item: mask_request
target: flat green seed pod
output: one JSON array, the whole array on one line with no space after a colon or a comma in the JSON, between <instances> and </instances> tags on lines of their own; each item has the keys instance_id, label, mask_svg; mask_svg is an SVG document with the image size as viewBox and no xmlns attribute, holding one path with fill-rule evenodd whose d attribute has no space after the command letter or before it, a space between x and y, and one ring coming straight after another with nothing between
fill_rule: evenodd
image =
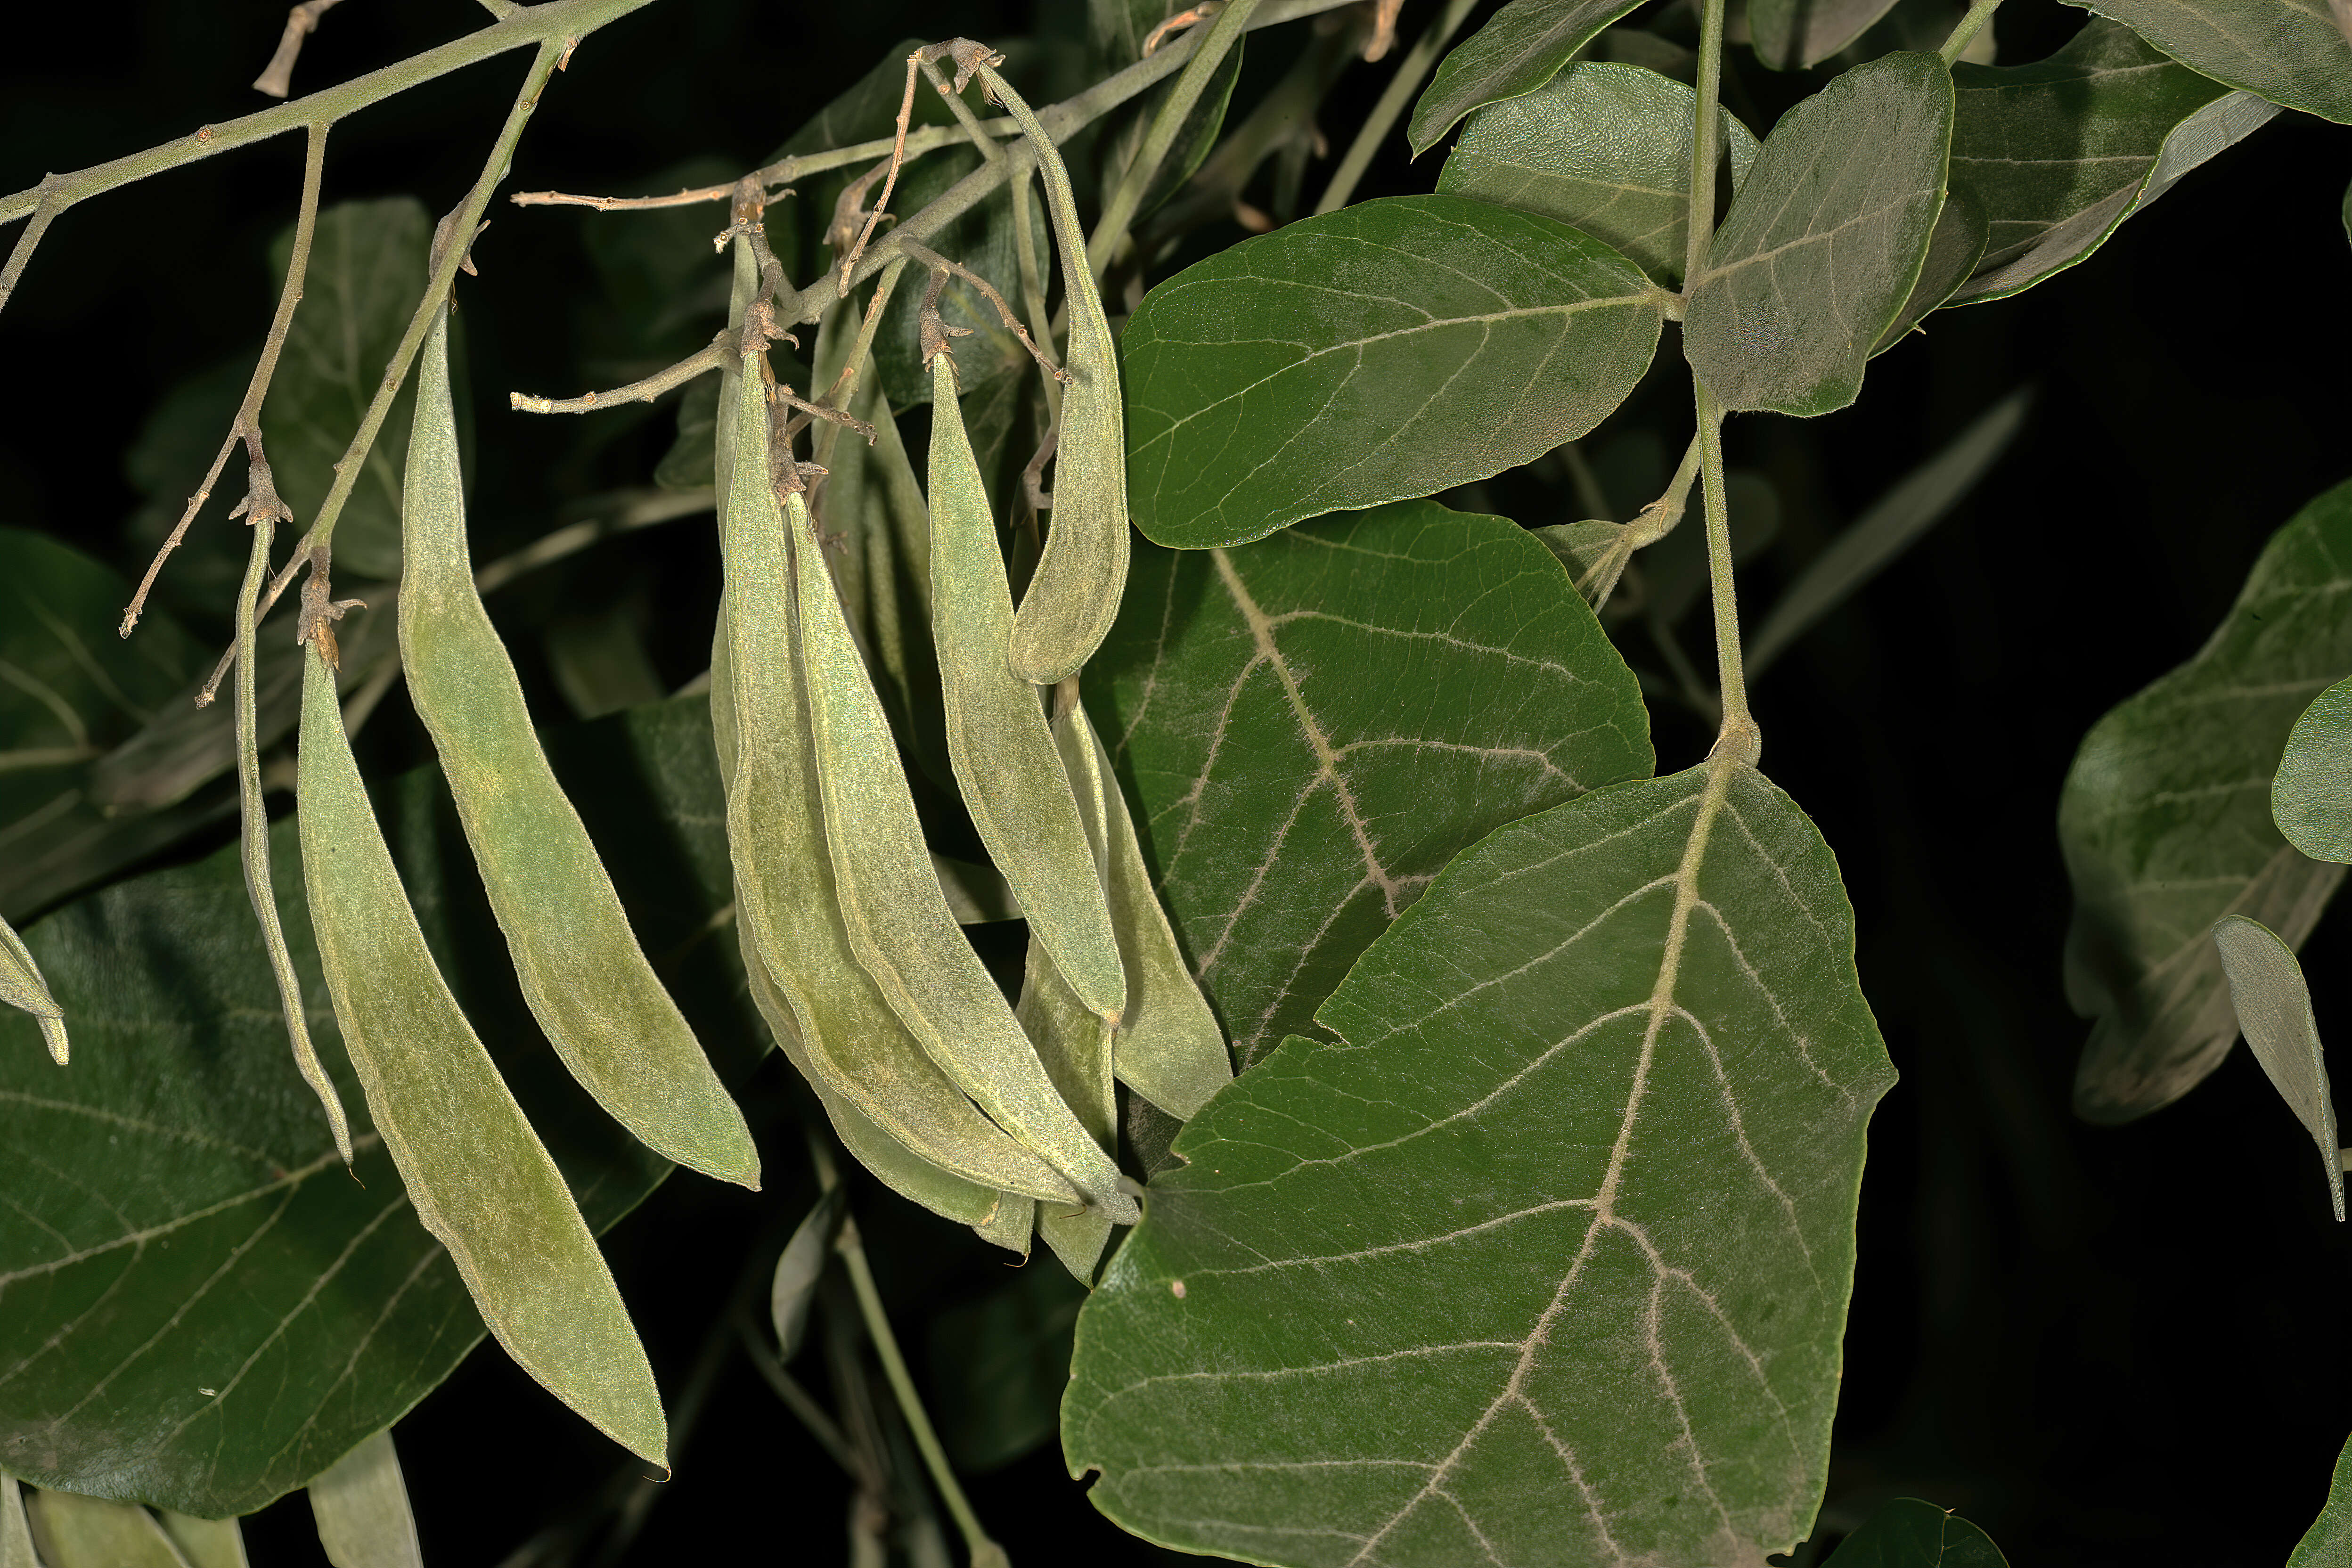
<instances>
[{"instance_id":1,"label":"flat green seed pod","mask_svg":"<svg viewBox=\"0 0 2352 1568\"><path fill-rule=\"evenodd\" d=\"M0 921L0 1002L29 1014L37 1020L54 1061L62 1067L69 1061L69 1048L60 1006L55 1002L32 955L16 931L4 921Z\"/></svg>"},{"instance_id":2,"label":"flat green seed pod","mask_svg":"<svg viewBox=\"0 0 2352 1568\"><path fill-rule=\"evenodd\" d=\"M729 376L720 422L721 469L730 480L720 499L725 587L713 655L711 694L714 730L728 797L729 836L736 878L739 933L764 1016L799 1070L817 1088L845 1143L885 1181L925 1205L971 1223L989 1209L1000 1189L1075 1203L1078 1191L1040 1157L989 1120L907 1029L857 958L836 895L801 667L793 651L797 635L783 516L768 480L768 412L760 376L739 372ZM917 1173L894 1175L877 1162L912 1155L961 1184L918 1187ZM921 859L933 899L946 907L927 852ZM897 1148L869 1154L876 1137Z\"/></svg>"},{"instance_id":3,"label":"flat green seed pod","mask_svg":"<svg viewBox=\"0 0 2352 1568\"><path fill-rule=\"evenodd\" d=\"M926 1053L998 1124L1116 1219L1131 1222L1139 1210L1118 1187L1118 1170L1059 1097L1006 1002L961 932L940 891L887 720L845 621L805 508L794 494L784 509L789 523L800 650L829 851L840 908L855 955ZM739 688L747 685L740 632L734 665ZM741 736L747 763L751 743L747 729Z\"/></svg>"},{"instance_id":4,"label":"flat green seed pod","mask_svg":"<svg viewBox=\"0 0 2352 1568\"><path fill-rule=\"evenodd\" d=\"M607 871L541 751L513 663L474 589L447 361L447 307L436 316L423 350L403 494L404 577L397 608L403 660L414 707L431 735L528 1005L575 1079L622 1124L663 1156L720 1179L758 1189L759 1154L742 1116L638 944Z\"/></svg>"},{"instance_id":5,"label":"flat green seed pod","mask_svg":"<svg viewBox=\"0 0 2352 1568\"><path fill-rule=\"evenodd\" d=\"M957 784L982 839L1062 977L1088 1010L1114 1020L1125 1006L1126 979L1097 866L1035 687L1013 670L1005 653L1014 619L1011 593L982 476L965 432L951 357L944 353L933 357L934 412L929 458L933 633L943 690L950 755Z\"/></svg>"},{"instance_id":6,"label":"flat green seed pod","mask_svg":"<svg viewBox=\"0 0 2352 1568\"><path fill-rule=\"evenodd\" d=\"M1127 967L1129 1008L1112 1039L1116 1077L1154 1106L1185 1121L1233 1077L1230 1051L1215 1015L1202 995L1152 885L1136 830L1108 756L1082 706L1075 703L1055 723L1055 738L1074 782L1086 773L1098 780L1104 816L1100 832L1107 847L1105 878L1108 900Z\"/></svg>"},{"instance_id":7,"label":"flat green seed pod","mask_svg":"<svg viewBox=\"0 0 2352 1568\"><path fill-rule=\"evenodd\" d=\"M336 1018L377 1129L394 1158L421 1222L446 1247L491 1332L527 1373L599 1429L647 1460L666 1464L667 1424L650 1368L610 1272L556 1166L504 1083L435 964L383 837L343 730L334 679L314 641L306 655L297 785L299 838L311 921Z\"/></svg>"},{"instance_id":8,"label":"flat green seed pod","mask_svg":"<svg viewBox=\"0 0 2352 1568\"><path fill-rule=\"evenodd\" d=\"M1029 1255L1039 1205L1037 1201L1019 1194L1004 1194L990 1214L971 1227L982 1240L1014 1252L1025 1261Z\"/></svg>"},{"instance_id":9,"label":"flat green seed pod","mask_svg":"<svg viewBox=\"0 0 2352 1568\"><path fill-rule=\"evenodd\" d=\"M420 1542L392 1433L388 1428L363 1442L311 1481L307 1489L320 1544L333 1568L424 1568Z\"/></svg>"},{"instance_id":10,"label":"flat green seed pod","mask_svg":"<svg viewBox=\"0 0 2352 1568\"><path fill-rule=\"evenodd\" d=\"M26 1507L41 1560L51 1568L184 1568L184 1563L154 1517L143 1507L45 1489L31 1495Z\"/></svg>"},{"instance_id":11,"label":"flat green seed pod","mask_svg":"<svg viewBox=\"0 0 2352 1568\"><path fill-rule=\"evenodd\" d=\"M1068 174L1057 150L1024 100L992 69L982 72L988 87L1021 126L1035 153L1056 242L1070 323L1065 368L1073 380L1063 393L1050 525L1034 574L1018 609L1010 646L1013 668L1038 685L1051 685L1076 672L1101 645L1116 616L1129 566L1129 535L1123 412L1116 346L1086 255L1086 241Z\"/></svg>"}]
</instances>

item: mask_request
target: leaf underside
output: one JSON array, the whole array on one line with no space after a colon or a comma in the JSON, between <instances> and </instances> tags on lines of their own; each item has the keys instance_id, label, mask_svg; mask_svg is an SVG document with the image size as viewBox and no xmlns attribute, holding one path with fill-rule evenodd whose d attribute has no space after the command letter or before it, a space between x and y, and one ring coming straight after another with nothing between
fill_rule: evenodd
<instances>
[{"instance_id":1,"label":"leaf underside","mask_svg":"<svg viewBox=\"0 0 2352 1568\"><path fill-rule=\"evenodd\" d=\"M2252 91L2281 106L2305 110L2340 123L2352 123L2352 43L2327 0L2066 0L2127 26L2191 69L2231 86Z\"/></svg>"},{"instance_id":2,"label":"leaf underside","mask_svg":"<svg viewBox=\"0 0 2352 1568\"><path fill-rule=\"evenodd\" d=\"M1072 1473L1100 1469L1094 1501L1126 1528L1166 1544L1278 1564L1454 1568L1462 1563L1756 1563L1804 1534L1819 1501L1838 1379L1864 1124L1893 1074L1852 970L1852 920L1831 853L1794 804L1753 771L1728 762L1602 790L1500 829L1460 858L1363 958L1318 1015L1338 1041L1289 1040L1188 1123L1144 1219L1082 1312L1063 1434Z\"/></svg>"}]
</instances>

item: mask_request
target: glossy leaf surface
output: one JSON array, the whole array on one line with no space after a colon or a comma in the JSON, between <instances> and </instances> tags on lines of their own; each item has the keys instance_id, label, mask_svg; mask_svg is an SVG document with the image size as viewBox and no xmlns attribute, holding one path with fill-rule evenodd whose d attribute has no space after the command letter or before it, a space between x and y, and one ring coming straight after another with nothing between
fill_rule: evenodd
<instances>
[{"instance_id":1,"label":"glossy leaf surface","mask_svg":"<svg viewBox=\"0 0 2352 1568\"><path fill-rule=\"evenodd\" d=\"M2095 19L2049 59L2014 68L1958 64L1949 181L1982 206L1990 228L1984 256L1950 302L1966 303L2007 297L2088 257L2120 224L2185 174L2270 119L2276 108L2182 68L2118 24Z\"/></svg>"},{"instance_id":2,"label":"glossy leaf surface","mask_svg":"<svg viewBox=\"0 0 2352 1568\"><path fill-rule=\"evenodd\" d=\"M2212 933L2229 984L2234 1010L2247 1044L2273 1086L2319 1147L2336 1219L2345 1219L2342 1159L2323 1051L2308 987L2294 952L2263 926L2241 915L2226 915L2217 921Z\"/></svg>"},{"instance_id":3,"label":"glossy leaf surface","mask_svg":"<svg viewBox=\"0 0 2352 1568\"><path fill-rule=\"evenodd\" d=\"M1480 110L1471 117L1440 175L1438 190L1555 218L1612 246L1664 287L1678 286L1685 259L1689 182L1696 93L1686 85L1641 67L1589 61L1577 63L1535 92ZM1759 149L1753 133L1733 115L1723 115L1725 167L1732 189L1741 184Z\"/></svg>"},{"instance_id":4,"label":"glossy leaf surface","mask_svg":"<svg viewBox=\"0 0 2352 1568\"><path fill-rule=\"evenodd\" d=\"M2006 1560L1982 1530L1951 1511L1916 1499L1900 1498L1881 1506L1824 1561L1823 1568L2007 1568Z\"/></svg>"},{"instance_id":5,"label":"glossy leaf surface","mask_svg":"<svg viewBox=\"0 0 2352 1568\"><path fill-rule=\"evenodd\" d=\"M2286 839L2312 859L2352 863L2352 679L2346 679L2325 689L2297 721L2284 752L2272 787L2273 817Z\"/></svg>"},{"instance_id":6,"label":"glossy leaf surface","mask_svg":"<svg viewBox=\"0 0 2352 1568\"><path fill-rule=\"evenodd\" d=\"M1338 1043L1293 1037L1188 1122L1146 1217L1082 1311L1063 1437L1071 1470L1101 1469L1090 1497L1126 1528L1167 1544L1280 1564L1452 1568L1463 1563L1757 1563L1806 1533L1821 1495L1838 1379L1864 1123L1894 1076L1852 968L1853 921L1832 854L1794 804L1753 771L1729 762L1601 791L1502 828L1463 855L1360 961L1317 1016Z\"/></svg>"},{"instance_id":7,"label":"glossy leaf surface","mask_svg":"<svg viewBox=\"0 0 2352 1568\"><path fill-rule=\"evenodd\" d=\"M2326 0L2098 0L2084 7L2126 26L2168 55L2202 75L2258 94L2281 106L2302 110L2340 123L2352 123L2352 44Z\"/></svg>"},{"instance_id":8,"label":"glossy leaf surface","mask_svg":"<svg viewBox=\"0 0 2352 1568\"><path fill-rule=\"evenodd\" d=\"M2077 1112L2097 1121L2125 1121L2176 1100L2216 1067L2239 1033L2218 955L2207 933L2223 914L2244 914L2299 950L2344 877L2344 867L2311 861L2284 841L2271 817L2270 785L2294 722L2314 697L2352 668L2352 483L2325 492L2272 537L2224 622L2195 657L2109 711L2086 735L2063 786L2057 826L2076 900L2066 947L2066 994L2076 1011L2095 1020L2074 1085Z\"/></svg>"},{"instance_id":9,"label":"glossy leaf surface","mask_svg":"<svg viewBox=\"0 0 2352 1568\"><path fill-rule=\"evenodd\" d=\"M1587 431L1618 405L1649 364L1660 328L1661 292L1623 256L1558 222L1446 195L1378 199L1292 224L1194 265L1152 290L1128 324L1121 345L1127 372L1129 479L1135 524L1153 542L1189 549L1247 542L1308 516L1424 495L1512 468Z\"/></svg>"},{"instance_id":10,"label":"glossy leaf surface","mask_svg":"<svg viewBox=\"0 0 2352 1568\"><path fill-rule=\"evenodd\" d=\"M1309 1022L1349 965L1456 852L1500 825L1598 786L1647 774L1654 765L1636 683L1546 547L1505 519L1458 513L1423 500L1325 521L1246 547L1212 553L1139 550L1122 618L1087 675L1087 700L1125 787L1147 858L1194 968L1244 1067Z\"/></svg>"},{"instance_id":11,"label":"glossy leaf surface","mask_svg":"<svg viewBox=\"0 0 2352 1568\"><path fill-rule=\"evenodd\" d=\"M343 1174L312 1097L288 1056L275 994L232 845L201 862L125 882L66 908L24 933L77 1028L76 1061L67 1073L48 1064L30 1017L0 1017L0 1160L17 1173L0 1216L0 1466L37 1482L213 1516L247 1511L299 1485L404 1413L451 1371L485 1331L447 1257L417 1223L382 1143L357 1116L359 1183ZM431 946L555 1156L593 1228L609 1227L668 1170L580 1094L533 1030L479 889L446 874L467 862L461 830L437 774L425 769L387 786L379 800ZM706 704L690 698L547 735L551 761L599 841L646 942L664 952L685 944L732 895ZM758 1054L730 942L695 944L676 973L676 994L731 1077ZM278 899L323 1057L355 1113L362 1108L326 1005L288 821L273 831Z\"/></svg>"},{"instance_id":12,"label":"glossy leaf surface","mask_svg":"<svg viewBox=\"0 0 2352 1568\"><path fill-rule=\"evenodd\" d=\"M1933 55L1897 52L1846 71L1789 111L1771 132L1721 225L1690 294L1685 330L1685 353L1700 378L1725 408L1813 416L1846 406L1859 393L1864 363L1916 283L1941 206L1953 101L1949 74Z\"/></svg>"},{"instance_id":13,"label":"glossy leaf surface","mask_svg":"<svg viewBox=\"0 0 2352 1568\"><path fill-rule=\"evenodd\" d=\"M1428 151L1466 114L1481 107L1521 96L1541 88L1601 30L1634 8L1639 0L1509 0L1475 32L1444 57L1413 109L1407 129L1408 142L1416 157Z\"/></svg>"}]
</instances>

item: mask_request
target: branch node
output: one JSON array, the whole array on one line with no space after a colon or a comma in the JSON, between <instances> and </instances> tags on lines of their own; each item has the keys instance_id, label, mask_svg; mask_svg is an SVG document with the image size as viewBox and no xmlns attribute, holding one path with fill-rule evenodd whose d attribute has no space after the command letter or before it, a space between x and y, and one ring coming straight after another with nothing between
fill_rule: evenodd
<instances>
[{"instance_id":1,"label":"branch node","mask_svg":"<svg viewBox=\"0 0 2352 1568\"><path fill-rule=\"evenodd\" d=\"M331 624L342 618L348 609L366 607L358 598L332 601L330 582L330 552L326 545L313 545L308 554L309 574L302 585L296 643L314 642L330 670L339 670L339 647Z\"/></svg>"},{"instance_id":2,"label":"branch node","mask_svg":"<svg viewBox=\"0 0 2352 1568\"><path fill-rule=\"evenodd\" d=\"M268 96L283 99L290 92L290 75L306 37L317 27L320 16L338 4L340 0L303 0L289 9L283 32L271 58L251 86ZM199 132L199 140L209 140L209 127Z\"/></svg>"}]
</instances>

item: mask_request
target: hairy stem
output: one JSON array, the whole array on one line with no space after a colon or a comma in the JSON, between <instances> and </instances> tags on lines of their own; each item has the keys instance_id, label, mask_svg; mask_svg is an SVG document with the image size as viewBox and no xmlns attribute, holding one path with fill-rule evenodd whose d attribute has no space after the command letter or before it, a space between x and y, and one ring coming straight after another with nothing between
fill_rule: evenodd
<instances>
[{"instance_id":1,"label":"hairy stem","mask_svg":"<svg viewBox=\"0 0 2352 1568\"><path fill-rule=\"evenodd\" d=\"M1699 422L1700 462L1722 712L1715 752L1732 754L1753 766L1760 754L1760 731L1748 711L1738 614L1721 444L1723 412L1695 374L1694 384Z\"/></svg>"},{"instance_id":2,"label":"hairy stem","mask_svg":"<svg viewBox=\"0 0 2352 1568\"><path fill-rule=\"evenodd\" d=\"M573 399L550 399L515 392L509 394L510 410L543 415L582 413L635 401L652 402L663 394L721 366L730 352L727 334L723 331L702 350L651 376L603 393L592 392Z\"/></svg>"},{"instance_id":3,"label":"hairy stem","mask_svg":"<svg viewBox=\"0 0 2352 1568\"><path fill-rule=\"evenodd\" d=\"M1957 61L1991 17L2001 0L1975 0L1937 52L1947 67Z\"/></svg>"},{"instance_id":4,"label":"hairy stem","mask_svg":"<svg viewBox=\"0 0 2352 1568\"><path fill-rule=\"evenodd\" d=\"M1214 19L1155 115L1141 145L1101 215L1087 245L1087 265L1098 280L1128 232L1150 188L1213 75L1245 32L1260 0L1230 0Z\"/></svg>"},{"instance_id":5,"label":"hairy stem","mask_svg":"<svg viewBox=\"0 0 2352 1568\"><path fill-rule=\"evenodd\" d=\"M1384 140L1471 9L1474 0L1449 0L1445 11L1421 37L1404 58L1335 171L1314 211L1319 216L1344 206Z\"/></svg>"},{"instance_id":6,"label":"hairy stem","mask_svg":"<svg viewBox=\"0 0 2352 1568\"><path fill-rule=\"evenodd\" d=\"M1685 258L1684 271L1685 291L1694 287L1712 241L1720 130L1718 99L1721 77L1725 24L1725 0L1704 0L1697 61L1696 106L1691 159Z\"/></svg>"}]
</instances>

